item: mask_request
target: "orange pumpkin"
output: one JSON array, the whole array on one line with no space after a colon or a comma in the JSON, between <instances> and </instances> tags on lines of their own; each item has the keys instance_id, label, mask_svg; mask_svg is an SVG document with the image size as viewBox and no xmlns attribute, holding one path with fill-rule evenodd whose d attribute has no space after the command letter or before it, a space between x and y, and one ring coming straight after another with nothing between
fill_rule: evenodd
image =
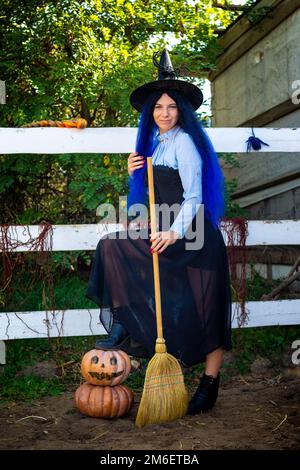
<instances>
[{"instance_id":1,"label":"orange pumpkin","mask_svg":"<svg viewBox=\"0 0 300 470\"><path fill-rule=\"evenodd\" d=\"M82 360L81 367L81 371L83 376L87 382L94 385L111 386L118 385L126 380L131 370L131 362L129 356L124 352L120 350L116 351L105 351L94 349L85 354Z\"/></svg>"},{"instance_id":2,"label":"orange pumpkin","mask_svg":"<svg viewBox=\"0 0 300 470\"><path fill-rule=\"evenodd\" d=\"M95 386L88 383L84 383L76 390L74 400L75 398L75 404L81 413L92 417L107 418L115 418L120 417L128 413L132 406L134 397L132 391L124 385L118 385L113 387L107 386Z\"/></svg>"}]
</instances>

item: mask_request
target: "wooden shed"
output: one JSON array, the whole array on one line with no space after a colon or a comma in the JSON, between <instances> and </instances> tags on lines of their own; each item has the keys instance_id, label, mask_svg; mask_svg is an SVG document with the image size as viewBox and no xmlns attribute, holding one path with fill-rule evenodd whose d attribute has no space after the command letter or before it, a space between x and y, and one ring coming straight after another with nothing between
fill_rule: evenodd
<instances>
[{"instance_id":1,"label":"wooden shed","mask_svg":"<svg viewBox=\"0 0 300 470\"><path fill-rule=\"evenodd\" d=\"M300 127L300 57L299 53L300 35L300 0L259 0L251 11L238 18L220 37L220 44L223 50L217 61L217 69L208 76L212 87L212 126L217 127L255 127L255 133L259 138L259 127ZM235 201L246 210L248 219L300 219L300 154L268 153L262 152L239 154L240 168L231 168L225 164L223 168L227 179L237 178L238 186L234 196Z\"/></svg>"}]
</instances>

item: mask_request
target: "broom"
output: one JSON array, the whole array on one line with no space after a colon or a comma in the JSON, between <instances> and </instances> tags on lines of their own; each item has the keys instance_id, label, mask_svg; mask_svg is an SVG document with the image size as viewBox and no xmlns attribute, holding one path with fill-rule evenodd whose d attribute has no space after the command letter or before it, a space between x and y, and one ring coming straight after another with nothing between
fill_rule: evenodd
<instances>
[{"instance_id":1,"label":"broom","mask_svg":"<svg viewBox=\"0 0 300 470\"><path fill-rule=\"evenodd\" d=\"M175 357L168 353L163 336L161 304L159 269L158 256L157 252L153 252L154 287L155 291L156 320L157 324L157 337L155 349L155 354L149 362L146 373L143 392L136 420L136 426L142 427L148 424L155 424L169 421L183 417L186 413L187 407L188 395L184 383L184 379L180 364ZM152 157L147 157L150 211L151 233L156 232L156 220L152 161Z\"/></svg>"}]
</instances>

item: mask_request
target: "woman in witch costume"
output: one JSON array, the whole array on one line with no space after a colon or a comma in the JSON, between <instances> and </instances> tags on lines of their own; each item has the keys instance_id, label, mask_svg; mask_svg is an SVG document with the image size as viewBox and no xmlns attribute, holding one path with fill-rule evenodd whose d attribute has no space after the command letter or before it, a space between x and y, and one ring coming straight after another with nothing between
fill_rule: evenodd
<instances>
[{"instance_id":1,"label":"woman in witch costume","mask_svg":"<svg viewBox=\"0 0 300 470\"><path fill-rule=\"evenodd\" d=\"M156 324L152 256L151 252L156 251L159 255L159 263L164 336L168 352L176 357L186 367L205 361L205 370L195 394L189 403L188 414L194 414L207 411L214 406L218 393L223 350L231 350L231 302L230 281L226 248L218 224L224 212L224 181L213 146L198 120L194 111L202 104L203 98L201 90L191 83L177 79L167 50L163 50L158 64L155 54L154 63L159 69L158 80L145 84L134 91L129 98L132 106L141 112L136 149L128 158L129 188L129 207L135 203L147 203L146 172L146 156L152 156L156 204L180 204L178 214L171 213L170 225L166 228L160 218L157 233L148 233L149 237L131 237L128 229L126 237L116 234L112 239L109 235L99 241L92 265L87 292L87 297L95 301L100 307L101 320L109 334L108 339L98 340L95 347L101 349L122 349L129 354L140 357L153 357L156 335ZM199 233L199 220L197 216L200 204L204 205L204 216L201 220L204 238L201 247L188 245L191 240L189 233Z\"/></svg>"}]
</instances>

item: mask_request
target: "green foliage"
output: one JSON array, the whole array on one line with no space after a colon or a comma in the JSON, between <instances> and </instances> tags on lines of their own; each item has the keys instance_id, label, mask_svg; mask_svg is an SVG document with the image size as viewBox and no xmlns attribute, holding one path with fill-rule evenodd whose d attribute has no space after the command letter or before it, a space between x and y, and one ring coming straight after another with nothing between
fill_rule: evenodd
<instances>
[{"instance_id":1,"label":"green foliage","mask_svg":"<svg viewBox=\"0 0 300 470\"><path fill-rule=\"evenodd\" d=\"M39 256L35 254L27 254L22 258L14 271L9 291L3 292L0 298L0 311L31 311L44 310L46 300L48 308L65 309L88 308L95 308L95 303L85 297L91 261L91 256L90 252L80 251L72 252L54 252L49 255L45 263L45 271L39 268ZM247 300L250 301L260 300L263 294L266 294L276 287L282 281L278 280L268 280L261 277L249 259L250 267L250 277L247 281ZM233 301L237 300L233 291ZM282 292L282 299L286 295ZM1 277L3 274L0 269ZM81 266L79 269L79 262Z\"/></svg>"},{"instance_id":2,"label":"green foliage","mask_svg":"<svg viewBox=\"0 0 300 470\"><path fill-rule=\"evenodd\" d=\"M95 222L95 210L100 203L107 202L115 204L118 200L117 196L127 194L127 158L120 155L72 155L66 154L62 155L20 155L16 156L8 155L0 156L1 169L0 188L0 203L3 208L0 218L0 223L36 224L46 220L51 223L84 223Z\"/></svg>"},{"instance_id":3,"label":"green foliage","mask_svg":"<svg viewBox=\"0 0 300 470\"><path fill-rule=\"evenodd\" d=\"M247 217L247 211L239 206L238 204L234 202L233 197L232 197L237 188L238 184L237 180L238 179L234 178L230 180L226 180L225 205L225 217L231 218L236 217ZM228 153L221 153L217 155L224 163L231 168L236 168L240 167L239 162L237 155Z\"/></svg>"},{"instance_id":4,"label":"green foliage","mask_svg":"<svg viewBox=\"0 0 300 470\"><path fill-rule=\"evenodd\" d=\"M247 262L247 269L249 266L249 274L247 271L246 287L247 297L247 301L260 301L263 295L267 294L273 290L282 283L282 279L267 279L261 276L259 272L256 271L255 265L250 258ZM289 298L288 295L289 293L287 288L281 291L280 296L281 299ZM237 301L235 293L233 291L233 301Z\"/></svg>"},{"instance_id":5,"label":"green foliage","mask_svg":"<svg viewBox=\"0 0 300 470\"><path fill-rule=\"evenodd\" d=\"M279 280L271 280L263 278L255 269L253 263L250 261L249 265L250 269L250 279L247 279L247 286L248 298L254 301L259 301L263 295L270 292L278 285L283 281ZM284 298L284 293L282 293L280 298Z\"/></svg>"},{"instance_id":6,"label":"green foliage","mask_svg":"<svg viewBox=\"0 0 300 470\"><path fill-rule=\"evenodd\" d=\"M237 188L238 184L236 179L231 179L233 180L226 181L225 205L226 209L225 212L225 216L229 218L240 217L247 217L247 211L239 206L237 203L235 203L232 197Z\"/></svg>"},{"instance_id":7,"label":"green foliage","mask_svg":"<svg viewBox=\"0 0 300 470\"><path fill-rule=\"evenodd\" d=\"M187 79L200 78L214 68L215 58L219 50L215 28L226 27L236 14L219 9L212 8L210 0L191 2L187 0L86 0L63 0L59 2L29 0L23 1L3 0L1 4L0 53L0 78L6 82L7 104L0 107L0 126L16 127L42 119L60 120L80 116L86 118L90 126L137 126L138 113L130 107L128 96L136 86L157 77L152 62L152 54L175 40L176 44L172 49L172 57L175 68ZM1 168L0 187L1 223L36 224L44 220L53 223L84 223L95 222L95 210L99 203L116 201L118 196L127 193L126 157L118 155L109 157L109 164L104 163L108 157L103 155L4 155L0 157Z\"/></svg>"},{"instance_id":8,"label":"green foliage","mask_svg":"<svg viewBox=\"0 0 300 470\"><path fill-rule=\"evenodd\" d=\"M54 308L59 309L95 308L95 304L86 298L87 279L91 259L90 255L85 252L70 252L66 253L51 253L43 265L39 267L39 255L26 253L26 258L21 258L14 271L10 285L10 289L6 290L2 297L3 302L0 305L0 311L36 311ZM83 265L84 270L80 278L78 274L78 259ZM3 275L2 270L0 270L0 275Z\"/></svg>"},{"instance_id":9,"label":"green foliage","mask_svg":"<svg viewBox=\"0 0 300 470\"><path fill-rule=\"evenodd\" d=\"M266 7L261 7L257 8L254 10L251 9L251 6L247 14L247 18L251 25L256 26L256 29L258 29L262 30L262 28L259 24L261 21L267 17L272 18L274 17L273 10L274 6L264 6Z\"/></svg>"}]
</instances>

